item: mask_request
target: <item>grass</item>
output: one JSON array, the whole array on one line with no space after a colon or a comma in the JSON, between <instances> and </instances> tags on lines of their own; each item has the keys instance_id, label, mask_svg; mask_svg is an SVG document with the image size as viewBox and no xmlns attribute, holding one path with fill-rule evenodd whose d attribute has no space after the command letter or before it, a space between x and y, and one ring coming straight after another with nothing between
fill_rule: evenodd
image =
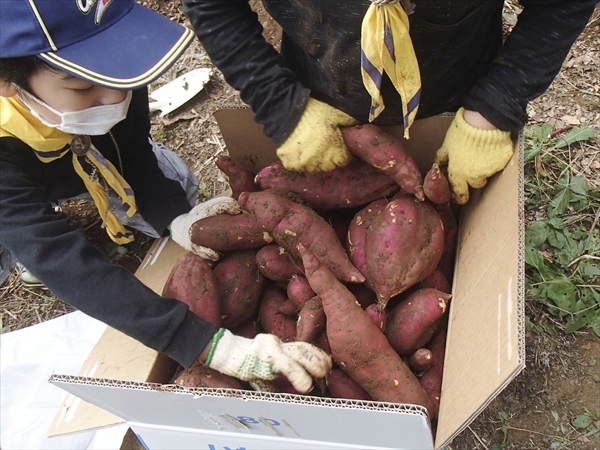
<instances>
[{"instance_id":1,"label":"grass","mask_svg":"<svg viewBox=\"0 0 600 450\"><path fill-rule=\"evenodd\" d=\"M528 326L554 335L559 327L566 334L589 327L600 337L600 229L598 225L600 217L600 187L583 175L591 173L586 164L591 158L584 160L583 156L595 152L598 157L598 150L589 145L595 137L595 131L589 127L575 127L560 134L552 131L552 125L546 124L539 126L528 126L525 131L525 185L526 211L529 215L526 233L526 276L528 297L542 304L553 320L544 319L536 323L528 316Z\"/></svg>"}]
</instances>

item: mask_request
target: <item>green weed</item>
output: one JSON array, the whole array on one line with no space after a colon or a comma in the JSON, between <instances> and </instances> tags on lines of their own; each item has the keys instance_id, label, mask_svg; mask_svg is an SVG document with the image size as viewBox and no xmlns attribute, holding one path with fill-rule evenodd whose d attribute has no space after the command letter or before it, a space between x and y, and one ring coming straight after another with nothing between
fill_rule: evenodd
<instances>
[{"instance_id":1,"label":"green weed","mask_svg":"<svg viewBox=\"0 0 600 450\"><path fill-rule=\"evenodd\" d=\"M581 143L595 138L594 130L588 127L575 127L559 139L551 137L552 125L546 125L526 127L525 155L526 173L525 185L526 209L534 214L526 228L525 245L526 276L528 296L544 304L551 315L559 319L567 334L588 326L600 337L600 228L598 224L600 213L600 188L591 186L587 179L577 174L571 165L569 149ZM551 325L537 324L528 321L527 325L551 333L556 332ZM562 149L568 153L563 159Z\"/></svg>"}]
</instances>

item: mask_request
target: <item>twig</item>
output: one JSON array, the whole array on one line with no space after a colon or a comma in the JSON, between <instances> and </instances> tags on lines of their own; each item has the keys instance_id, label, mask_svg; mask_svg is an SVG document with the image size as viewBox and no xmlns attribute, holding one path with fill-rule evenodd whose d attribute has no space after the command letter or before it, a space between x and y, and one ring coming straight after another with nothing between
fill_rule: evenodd
<instances>
[{"instance_id":1,"label":"twig","mask_svg":"<svg viewBox=\"0 0 600 450\"><path fill-rule=\"evenodd\" d=\"M570 86L585 94L591 95L595 96L600 97L600 94L598 93L587 91L580 88L575 85L566 78L566 77L561 70L560 75Z\"/></svg>"},{"instance_id":2,"label":"twig","mask_svg":"<svg viewBox=\"0 0 600 450\"><path fill-rule=\"evenodd\" d=\"M489 450L489 449L485 444L480 438L474 430L469 426L468 428L475 437L483 447L487 450Z\"/></svg>"},{"instance_id":3,"label":"twig","mask_svg":"<svg viewBox=\"0 0 600 450\"><path fill-rule=\"evenodd\" d=\"M551 437L560 439L564 439L561 436L551 435L544 433L531 430L514 427L508 426L505 427L508 429L518 431L531 433L539 435Z\"/></svg>"},{"instance_id":4,"label":"twig","mask_svg":"<svg viewBox=\"0 0 600 450\"><path fill-rule=\"evenodd\" d=\"M558 135L571 130L573 127L572 125L568 125L568 126L552 131L548 136L548 138L552 138Z\"/></svg>"}]
</instances>

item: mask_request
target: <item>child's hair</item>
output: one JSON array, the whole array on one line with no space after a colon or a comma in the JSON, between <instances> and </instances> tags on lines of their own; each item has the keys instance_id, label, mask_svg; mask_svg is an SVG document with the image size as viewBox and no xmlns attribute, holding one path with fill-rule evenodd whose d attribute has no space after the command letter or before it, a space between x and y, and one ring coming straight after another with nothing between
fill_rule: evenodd
<instances>
[{"instance_id":1,"label":"child's hair","mask_svg":"<svg viewBox=\"0 0 600 450\"><path fill-rule=\"evenodd\" d=\"M30 76L37 72L38 70L43 69L54 71L57 71L36 56L23 56L25 57L3 58L0 59L0 79L6 82L15 84L23 89L30 91L29 80Z\"/></svg>"}]
</instances>

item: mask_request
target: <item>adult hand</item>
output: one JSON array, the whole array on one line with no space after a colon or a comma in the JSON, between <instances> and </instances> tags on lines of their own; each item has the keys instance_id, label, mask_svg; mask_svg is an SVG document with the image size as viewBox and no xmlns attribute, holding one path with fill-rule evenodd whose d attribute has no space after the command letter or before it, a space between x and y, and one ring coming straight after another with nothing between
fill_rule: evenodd
<instances>
[{"instance_id":1,"label":"adult hand","mask_svg":"<svg viewBox=\"0 0 600 450\"><path fill-rule=\"evenodd\" d=\"M219 260L219 254L215 251L209 248L192 243L190 239L190 230L192 225L199 220L205 218L224 213L234 215L241 213L243 209L234 198L226 197L216 197L197 205L188 213L180 215L173 220L170 226L170 230L172 239L185 249L192 252L206 260L215 261Z\"/></svg>"},{"instance_id":2,"label":"adult hand","mask_svg":"<svg viewBox=\"0 0 600 450\"><path fill-rule=\"evenodd\" d=\"M237 336L222 327L214 336L204 364L211 368L244 381L259 380L273 380L282 373L296 389L303 394L311 390L313 383L312 378L323 378L332 370L332 358L326 352L311 344L304 342L297 342L283 343L277 336L270 334L260 334L252 339Z\"/></svg>"},{"instance_id":3,"label":"adult hand","mask_svg":"<svg viewBox=\"0 0 600 450\"><path fill-rule=\"evenodd\" d=\"M333 170L337 167L343 167L351 161L352 157L345 145L341 132L340 127L358 124L354 118L339 110L315 99L309 98L306 108L298 124L286 141L277 150L277 155L286 169L296 171L316 172Z\"/></svg>"},{"instance_id":4,"label":"adult hand","mask_svg":"<svg viewBox=\"0 0 600 450\"><path fill-rule=\"evenodd\" d=\"M465 119L465 111L462 107L457 112L446 134L444 141L435 158L435 162L448 167L448 178L453 194L454 200L459 204L466 204L469 198L469 186L476 188L484 188L488 178L505 167L513 155L513 144L510 136L510 132L493 129L489 127L481 128L469 124Z\"/></svg>"}]
</instances>

